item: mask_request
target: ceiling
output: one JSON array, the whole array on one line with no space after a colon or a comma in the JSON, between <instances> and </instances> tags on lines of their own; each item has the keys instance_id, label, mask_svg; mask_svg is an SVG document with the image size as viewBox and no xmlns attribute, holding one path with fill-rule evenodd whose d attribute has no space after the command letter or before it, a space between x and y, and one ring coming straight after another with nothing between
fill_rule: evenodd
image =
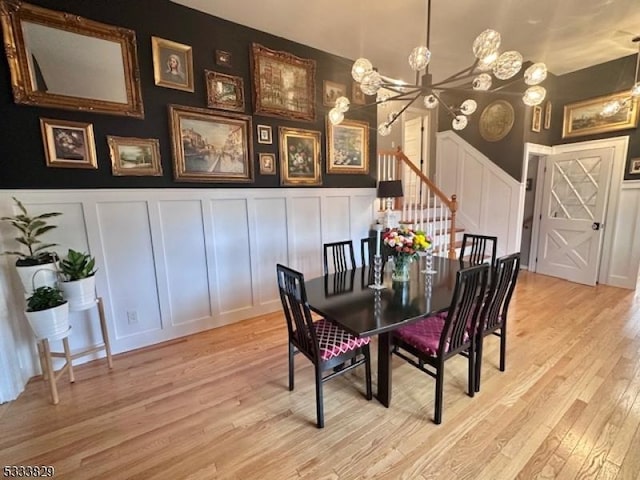
<instances>
[{"instance_id":1,"label":"ceiling","mask_svg":"<svg viewBox=\"0 0 640 480\"><path fill-rule=\"evenodd\" d=\"M552 73L559 75L637 52L637 45L630 40L640 33L640 0L434 0L432 4L430 48L432 52L430 70L436 81L470 65L474 59L471 48L474 38L483 30L490 28L502 33L501 51L519 50L526 60L545 62ZM407 57L415 46L426 44L426 0L264 0L258 1L238 0L171 0L188 7L347 58L367 57L386 76L413 82L415 74L408 68Z\"/></svg>"}]
</instances>

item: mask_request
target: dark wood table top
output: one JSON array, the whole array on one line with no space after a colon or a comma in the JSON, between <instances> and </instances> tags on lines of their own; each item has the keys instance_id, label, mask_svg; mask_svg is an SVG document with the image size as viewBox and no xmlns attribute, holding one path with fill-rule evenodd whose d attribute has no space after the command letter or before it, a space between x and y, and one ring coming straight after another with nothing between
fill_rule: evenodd
<instances>
[{"instance_id":1,"label":"dark wood table top","mask_svg":"<svg viewBox=\"0 0 640 480\"><path fill-rule=\"evenodd\" d=\"M411 262L411 281L402 283L392 282L389 275L383 276L383 283L387 288L378 291L367 287L373 282L372 268L365 267L306 280L306 289L309 306L312 310L326 318L335 321L348 331L359 336L371 336L390 331L427 315L448 309L455 285L456 272L460 269L459 261L433 256L433 262L436 273L431 275L430 295L426 275L420 272L424 267L424 258Z\"/></svg>"}]
</instances>

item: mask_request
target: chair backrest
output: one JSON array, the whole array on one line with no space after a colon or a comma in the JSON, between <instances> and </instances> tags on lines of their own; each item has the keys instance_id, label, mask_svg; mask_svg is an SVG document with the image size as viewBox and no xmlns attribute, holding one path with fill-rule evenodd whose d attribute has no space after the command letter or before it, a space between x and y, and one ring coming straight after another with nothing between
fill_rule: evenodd
<instances>
[{"instance_id":1,"label":"chair backrest","mask_svg":"<svg viewBox=\"0 0 640 480\"><path fill-rule=\"evenodd\" d=\"M456 277L456 283L451 303L440 340L439 351L441 356L449 356L467 347L472 340L473 335L476 331L486 293L489 264L482 264L459 270Z\"/></svg>"},{"instance_id":2,"label":"chair backrest","mask_svg":"<svg viewBox=\"0 0 640 480\"><path fill-rule=\"evenodd\" d=\"M361 239L361 266L372 266L376 249L376 236L372 236L370 237L366 237Z\"/></svg>"},{"instance_id":3,"label":"chair backrest","mask_svg":"<svg viewBox=\"0 0 640 480\"><path fill-rule=\"evenodd\" d=\"M317 358L318 354L318 343L310 311L307 300L304 278L303 274L278 263L276 267L277 273L277 278L280 296L288 327L289 339L306 355L312 358Z\"/></svg>"},{"instance_id":4,"label":"chair backrest","mask_svg":"<svg viewBox=\"0 0 640 480\"><path fill-rule=\"evenodd\" d=\"M499 258L496 262L496 265L493 271L490 291L487 300L483 314L484 321L481 326L484 329L492 330L499 326L506 318L509 305L513 292L515 288L520 268L520 252L508 255Z\"/></svg>"},{"instance_id":5,"label":"chair backrest","mask_svg":"<svg viewBox=\"0 0 640 480\"><path fill-rule=\"evenodd\" d=\"M351 240L344 241L327 243L324 244L324 255L323 260L324 274L329 274L329 256L332 260L333 270L335 272L340 272L356 268L355 267L355 260L353 244Z\"/></svg>"},{"instance_id":6,"label":"chair backrest","mask_svg":"<svg viewBox=\"0 0 640 480\"><path fill-rule=\"evenodd\" d=\"M486 263L490 256L490 264L492 268L495 266L497 251L497 236L491 236L469 234L465 233L463 236L460 258L461 266L471 266Z\"/></svg>"}]
</instances>

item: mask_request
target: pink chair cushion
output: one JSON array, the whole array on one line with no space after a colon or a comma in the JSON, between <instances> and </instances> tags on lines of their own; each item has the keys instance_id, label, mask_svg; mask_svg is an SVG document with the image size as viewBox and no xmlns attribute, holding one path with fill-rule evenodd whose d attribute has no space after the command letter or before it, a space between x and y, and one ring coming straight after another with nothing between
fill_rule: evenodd
<instances>
[{"instance_id":1,"label":"pink chair cushion","mask_svg":"<svg viewBox=\"0 0 640 480\"><path fill-rule=\"evenodd\" d=\"M446 318L439 315L433 315L417 322L400 328L394 331L394 335L413 347L426 354L433 357L437 356L441 334L444 327Z\"/></svg>"},{"instance_id":2,"label":"pink chair cushion","mask_svg":"<svg viewBox=\"0 0 640 480\"><path fill-rule=\"evenodd\" d=\"M322 319L314 323L319 344L320 350L320 356L323 361L327 361L333 358L366 345L370 342L370 337L358 337L351 334L332 322L325 319Z\"/></svg>"}]
</instances>

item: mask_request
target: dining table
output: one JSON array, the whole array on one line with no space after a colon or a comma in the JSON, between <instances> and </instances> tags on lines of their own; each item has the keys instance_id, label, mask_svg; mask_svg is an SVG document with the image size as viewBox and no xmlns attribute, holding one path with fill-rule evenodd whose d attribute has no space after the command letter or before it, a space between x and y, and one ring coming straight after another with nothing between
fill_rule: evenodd
<instances>
[{"instance_id":1,"label":"dining table","mask_svg":"<svg viewBox=\"0 0 640 480\"><path fill-rule=\"evenodd\" d=\"M341 272L331 273L307 280L305 285L309 307L312 311L337 324L352 334L361 337L378 336L377 377L377 399L386 407L390 407L392 390L392 375L391 360L393 331L401 327L418 321L424 317L445 311L449 308L456 282L456 274L460 267L460 261L437 256L433 256L433 269L436 273L425 273L425 260L423 256L412 263L408 282L392 282L390 272L385 272L382 276L383 289L373 289L368 286L374 283L373 267L365 266Z\"/></svg>"}]
</instances>

